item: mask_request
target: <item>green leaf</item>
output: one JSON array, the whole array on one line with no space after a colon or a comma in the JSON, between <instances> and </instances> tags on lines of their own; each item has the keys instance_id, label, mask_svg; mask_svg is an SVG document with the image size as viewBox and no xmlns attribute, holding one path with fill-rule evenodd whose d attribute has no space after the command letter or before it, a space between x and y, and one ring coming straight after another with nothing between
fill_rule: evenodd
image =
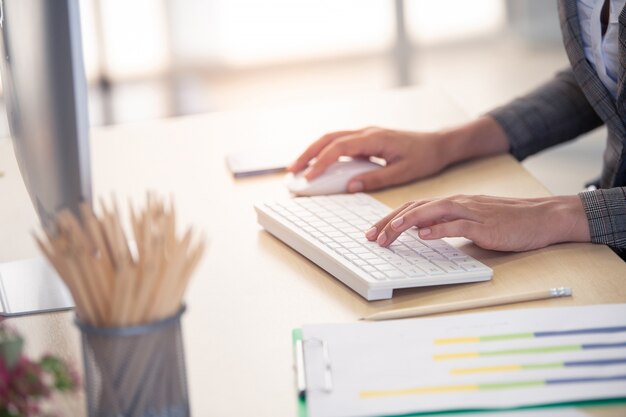
<instances>
[{"instance_id":1,"label":"green leaf","mask_svg":"<svg viewBox=\"0 0 626 417\"><path fill-rule=\"evenodd\" d=\"M41 359L39 364L44 371L52 375L54 379L54 388L60 391L70 391L76 388L76 384L71 372L72 372L69 366L64 361L57 357L49 355L46 355Z\"/></svg>"},{"instance_id":2,"label":"green leaf","mask_svg":"<svg viewBox=\"0 0 626 417\"><path fill-rule=\"evenodd\" d=\"M12 369L16 365L18 361L21 356L24 343L23 339L18 336L13 338L7 338L0 341L0 356L6 364L8 369Z\"/></svg>"}]
</instances>

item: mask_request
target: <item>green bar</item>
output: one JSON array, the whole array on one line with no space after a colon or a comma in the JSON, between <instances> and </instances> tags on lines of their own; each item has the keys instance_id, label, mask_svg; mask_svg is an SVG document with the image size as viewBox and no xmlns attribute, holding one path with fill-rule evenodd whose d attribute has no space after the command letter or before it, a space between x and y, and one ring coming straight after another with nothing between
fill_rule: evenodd
<instances>
[{"instance_id":1,"label":"green bar","mask_svg":"<svg viewBox=\"0 0 626 417\"><path fill-rule=\"evenodd\" d=\"M575 351L582 350L581 345L578 344L574 345L563 345L543 347L529 348L512 349L504 350L488 351L480 352L478 356L492 356L507 355L516 354L539 353L547 353L567 351Z\"/></svg>"},{"instance_id":2,"label":"green bar","mask_svg":"<svg viewBox=\"0 0 626 417\"><path fill-rule=\"evenodd\" d=\"M563 363L556 362L556 363L533 364L531 364L521 365L521 368L525 370L547 369L561 368L565 368Z\"/></svg>"},{"instance_id":3,"label":"green bar","mask_svg":"<svg viewBox=\"0 0 626 417\"><path fill-rule=\"evenodd\" d=\"M536 387L545 385L544 381L521 381L519 382L505 382L499 383L479 384L479 389L504 389L517 388L532 387Z\"/></svg>"},{"instance_id":4,"label":"green bar","mask_svg":"<svg viewBox=\"0 0 626 417\"><path fill-rule=\"evenodd\" d=\"M497 335L483 336L479 337L480 341L483 342L497 341L517 339L533 338L535 333L517 333L515 334L509 334Z\"/></svg>"}]
</instances>

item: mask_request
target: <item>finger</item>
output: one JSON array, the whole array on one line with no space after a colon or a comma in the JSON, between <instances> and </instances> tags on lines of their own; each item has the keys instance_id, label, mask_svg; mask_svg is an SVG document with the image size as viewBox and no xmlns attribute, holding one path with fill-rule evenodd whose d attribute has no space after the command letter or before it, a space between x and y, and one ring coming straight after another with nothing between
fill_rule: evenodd
<instances>
[{"instance_id":1,"label":"finger","mask_svg":"<svg viewBox=\"0 0 626 417\"><path fill-rule=\"evenodd\" d=\"M308 171L305 175L308 181L317 177L323 172L332 164L338 160L340 156L356 157L361 156L370 156L378 154L381 151L382 143L377 143L378 141L370 136L366 136L362 131L339 138L331 143L319 153L314 163L310 166Z\"/></svg>"},{"instance_id":2,"label":"finger","mask_svg":"<svg viewBox=\"0 0 626 417\"><path fill-rule=\"evenodd\" d=\"M403 163L397 163L388 165L381 169L378 169L355 176L349 182L347 186L347 190L352 193L364 191L369 191L403 183L409 180L406 175L407 171L407 166Z\"/></svg>"},{"instance_id":3,"label":"finger","mask_svg":"<svg viewBox=\"0 0 626 417\"><path fill-rule=\"evenodd\" d=\"M380 233L389 222L396 217L401 216L408 211L420 206L430 201L431 200L422 200L417 202L411 201L406 203L394 210L377 222L369 229L365 232L367 240L373 241L377 239Z\"/></svg>"},{"instance_id":4,"label":"finger","mask_svg":"<svg viewBox=\"0 0 626 417\"><path fill-rule=\"evenodd\" d=\"M472 212L463 205L449 199L442 199L433 201L414 207L398 215L382 228L381 232L377 238L377 242L382 246L388 246L404 231L412 227L427 227L440 223L460 219L475 220Z\"/></svg>"},{"instance_id":5,"label":"finger","mask_svg":"<svg viewBox=\"0 0 626 417\"><path fill-rule=\"evenodd\" d=\"M416 202L410 201L405 203L399 207L393 210L376 223L369 229L365 233L366 238L371 241L375 241L378 236L381 229L398 214L404 212L408 208L412 206Z\"/></svg>"},{"instance_id":6,"label":"finger","mask_svg":"<svg viewBox=\"0 0 626 417\"><path fill-rule=\"evenodd\" d=\"M298 172L307 167L310 160L316 157L325 147L338 138L355 133L357 131L339 131L326 134L316 141L311 144L287 169L291 172Z\"/></svg>"},{"instance_id":7,"label":"finger","mask_svg":"<svg viewBox=\"0 0 626 417\"><path fill-rule=\"evenodd\" d=\"M426 228L422 228L419 232L420 238L426 240L435 239L439 239L447 237L463 237L473 241L482 240L481 238L485 231L480 227L480 223L471 220L463 219L459 219L453 221L445 222L432 225Z\"/></svg>"}]
</instances>

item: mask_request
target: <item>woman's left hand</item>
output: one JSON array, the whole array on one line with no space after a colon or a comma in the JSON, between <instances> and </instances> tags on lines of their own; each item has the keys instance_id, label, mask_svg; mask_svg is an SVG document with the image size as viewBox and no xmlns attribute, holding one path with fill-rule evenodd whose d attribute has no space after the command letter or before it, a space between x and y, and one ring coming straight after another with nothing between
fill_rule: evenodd
<instances>
[{"instance_id":1,"label":"woman's left hand","mask_svg":"<svg viewBox=\"0 0 626 417\"><path fill-rule=\"evenodd\" d=\"M477 245L486 249L505 251L525 251L540 248L560 242L590 242L589 225L579 196L559 196L539 198L510 198L486 196L472 196L460 195L440 199L411 201L398 208L382 219L366 232L366 238L371 241L376 241L382 246L387 247L404 231L412 227L418 227L420 238L425 240L449 237L464 237L471 240Z\"/></svg>"}]
</instances>

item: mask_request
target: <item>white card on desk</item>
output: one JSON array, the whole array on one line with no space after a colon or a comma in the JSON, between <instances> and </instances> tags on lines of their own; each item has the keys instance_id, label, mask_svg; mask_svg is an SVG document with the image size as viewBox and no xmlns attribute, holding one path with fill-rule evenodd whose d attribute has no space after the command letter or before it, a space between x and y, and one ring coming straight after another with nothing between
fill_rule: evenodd
<instances>
[{"instance_id":1,"label":"white card on desk","mask_svg":"<svg viewBox=\"0 0 626 417\"><path fill-rule=\"evenodd\" d=\"M227 155L226 160L227 167L235 177L242 177L251 176L283 171L293 160L293 156L288 152L284 152L273 150L249 150L237 152Z\"/></svg>"},{"instance_id":2,"label":"white card on desk","mask_svg":"<svg viewBox=\"0 0 626 417\"><path fill-rule=\"evenodd\" d=\"M306 400L309 417L375 416L458 410L501 409L602 399L626 398L626 304L541 309L530 309L371 323L305 325L302 329L307 385ZM324 382L327 369L331 369L332 379L330 384ZM328 351L320 354L320 340Z\"/></svg>"}]
</instances>

